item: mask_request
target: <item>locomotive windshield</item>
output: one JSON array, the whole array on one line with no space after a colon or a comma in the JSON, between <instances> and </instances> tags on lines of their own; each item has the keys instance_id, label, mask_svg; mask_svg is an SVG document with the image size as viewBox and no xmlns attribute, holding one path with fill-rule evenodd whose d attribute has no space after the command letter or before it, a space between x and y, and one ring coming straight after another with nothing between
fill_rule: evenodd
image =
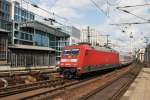
<instances>
[{"instance_id":1,"label":"locomotive windshield","mask_svg":"<svg viewBox=\"0 0 150 100\"><path fill-rule=\"evenodd\" d=\"M63 54L66 55L70 55L71 54L71 50L64 50Z\"/></svg>"},{"instance_id":2,"label":"locomotive windshield","mask_svg":"<svg viewBox=\"0 0 150 100\"><path fill-rule=\"evenodd\" d=\"M79 49L72 49L72 54L74 55L78 55L79 53Z\"/></svg>"},{"instance_id":3,"label":"locomotive windshield","mask_svg":"<svg viewBox=\"0 0 150 100\"><path fill-rule=\"evenodd\" d=\"M65 55L78 55L79 53L79 49L72 49L70 50L64 50L63 53Z\"/></svg>"}]
</instances>

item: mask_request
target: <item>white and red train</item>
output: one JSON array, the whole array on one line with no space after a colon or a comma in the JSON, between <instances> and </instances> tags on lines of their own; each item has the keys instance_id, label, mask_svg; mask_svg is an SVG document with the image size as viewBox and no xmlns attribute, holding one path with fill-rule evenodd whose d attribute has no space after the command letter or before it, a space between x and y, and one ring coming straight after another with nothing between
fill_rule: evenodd
<instances>
[{"instance_id":1,"label":"white and red train","mask_svg":"<svg viewBox=\"0 0 150 100\"><path fill-rule=\"evenodd\" d=\"M61 55L61 59L59 64L60 70L60 74L67 78L70 78L82 75L83 74L106 69L118 67L132 63L132 57L127 55L125 56L121 55L117 52L114 50L104 47L96 47L98 46L93 47L88 44L78 44L80 45L68 46L64 47L64 49Z\"/></svg>"}]
</instances>

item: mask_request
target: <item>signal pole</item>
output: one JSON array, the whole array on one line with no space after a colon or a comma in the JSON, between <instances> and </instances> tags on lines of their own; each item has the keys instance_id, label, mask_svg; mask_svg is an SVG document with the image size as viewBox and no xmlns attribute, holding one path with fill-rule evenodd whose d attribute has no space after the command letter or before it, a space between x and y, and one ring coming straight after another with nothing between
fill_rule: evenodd
<instances>
[{"instance_id":1,"label":"signal pole","mask_svg":"<svg viewBox=\"0 0 150 100\"><path fill-rule=\"evenodd\" d=\"M106 45L108 46L109 44L109 36L111 35L106 35L107 39Z\"/></svg>"},{"instance_id":2,"label":"signal pole","mask_svg":"<svg viewBox=\"0 0 150 100\"><path fill-rule=\"evenodd\" d=\"M149 39L150 37L144 37L145 39L146 47L148 45L149 41Z\"/></svg>"},{"instance_id":3,"label":"signal pole","mask_svg":"<svg viewBox=\"0 0 150 100\"><path fill-rule=\"evenodd\" d=\"M129 38L130 38L130 50L132 56L133 50L133 35L131 31Z\"/></svg>"},{"instance_id":4,"label":"signal pole","mask_svg":"<svg viewBox=\"0 0 150 100\"><path fill-rule=\"evenodd\" d=\"M88 25L87 29L88 33L87 37L88 41L89 44L90 42L90 27Z\"/></svg>"}]
</instances>

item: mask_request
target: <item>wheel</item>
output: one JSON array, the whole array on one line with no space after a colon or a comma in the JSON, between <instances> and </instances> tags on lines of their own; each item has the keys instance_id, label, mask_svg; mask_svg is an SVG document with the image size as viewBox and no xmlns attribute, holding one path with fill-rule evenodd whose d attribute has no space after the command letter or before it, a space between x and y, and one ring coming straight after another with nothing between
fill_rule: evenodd
<instances>
[{"instance_id":1,"label":"wheel","mask_svg":"<svg viewBox=\"0 0 150 100\"><path fill-rule=\"evenodd\" d=\"M73 77L72 73L70 71L66 70L63 72L63 74L64 78L68 79L72 79Z\"/></svg>"}]
</instances>

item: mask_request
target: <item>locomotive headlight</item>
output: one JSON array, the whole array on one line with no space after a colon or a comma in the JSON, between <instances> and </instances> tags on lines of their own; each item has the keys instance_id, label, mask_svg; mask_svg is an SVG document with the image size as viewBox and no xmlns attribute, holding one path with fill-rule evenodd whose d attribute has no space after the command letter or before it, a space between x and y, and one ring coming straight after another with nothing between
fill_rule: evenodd
<instances>
[{"instance_id":1,"label":"locomotive headlight","mask_svg":"<svg viewBox=\"0 0 150 100\"><path fill-rule=\"evenodd\" d=\"M77 62L79 60L77 59L71 59L71 62Z\"/></svg>"},{"instance_id":2,"label":"locomotive headlight","mask_svg":"<svg viewBox=\"0 0 150 100\"><path fill-rule=\"evenodd\" d=\"M76 68L79 70L81 70L81 68L79 67Z\"/></svg>"},{"instance_id":3,"label":"locomotive headlight","mask_svg":"<svg viewBox=\"0 0 150 100\"><path fill-rule=\"evenodd\" d=\"M65 64L63 63L59 64L62 66Z\"/></svg>"},{"instance_id":4,"label":"locomotive headlight","mask_svg":"<svg viewBox=\"0 0 150 100\"><path fill-rule=\"evenodd\" d=\"M61 62L67 62L69 60L65 59L61 59Z\"/></svg>"}]
</instances>

